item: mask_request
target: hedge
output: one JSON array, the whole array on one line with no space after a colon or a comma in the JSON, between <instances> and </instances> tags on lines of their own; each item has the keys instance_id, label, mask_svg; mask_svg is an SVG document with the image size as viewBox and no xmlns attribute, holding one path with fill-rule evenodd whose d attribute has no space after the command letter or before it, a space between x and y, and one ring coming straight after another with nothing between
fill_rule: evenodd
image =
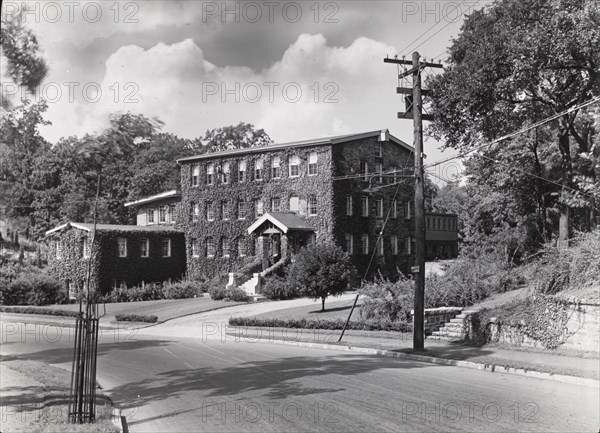
<instances>
[{"instance_id":1,"label":"hedge","mask_svg":"<svg viewBox=\"0 0 600 433\"><path fill-rule=\"evenodd\" d=\"M331 320L308 320L304 318L300 319L281 319L269 318L247 317L232 317L228 320L230 326L274 327L304 329L318 329L339 330L343 329L345 321L341 319ZM350 330L383 331L412 332L412 324L408 322L359 321L350 321L346 329Z\"/></svg>"},{"instance_id":2,"label":"hedge","mask_svg":"<svg viewBox=\"0 0 600 433\"><path fill-rule=\"evenodd\" d=\"M0 312L7 313L32 314L57 316L76 317L79 313L75 311L59 310L44 308L38 308L27 306L0 306Z\"/></svg>"},{"instance_id":3,"label":"hedge","mask_svg":"<svg viewBox=\"0 0 600 433\"><path fill-rule=\"evenodd\" d=\"M120 313L115 315L116 320L119 321L142 322L155 323L158 321L158 317L155 315L141 315L125 313Z\"/></svg>"}]
</instances>

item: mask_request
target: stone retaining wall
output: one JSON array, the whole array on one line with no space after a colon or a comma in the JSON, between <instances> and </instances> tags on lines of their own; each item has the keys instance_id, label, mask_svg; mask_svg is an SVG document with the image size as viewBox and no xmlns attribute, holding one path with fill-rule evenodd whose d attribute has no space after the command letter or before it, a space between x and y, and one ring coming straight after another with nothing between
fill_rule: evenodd
<instances>
[{"instance_id":1,"label":"stone retaining wall","mask_svg":"<svg viewBox=\"0 0 600 433\"><path fill-rule=\"evenodd\" d=\"M434 331L438 330L451 320L461 313L462 308L458 307L441 307L439 308L433 308L425 309L424 318L425 316L425 333L430 334ZM411 314L414 318L414 310L411 310Z\"/></svg>"}]
</instances>

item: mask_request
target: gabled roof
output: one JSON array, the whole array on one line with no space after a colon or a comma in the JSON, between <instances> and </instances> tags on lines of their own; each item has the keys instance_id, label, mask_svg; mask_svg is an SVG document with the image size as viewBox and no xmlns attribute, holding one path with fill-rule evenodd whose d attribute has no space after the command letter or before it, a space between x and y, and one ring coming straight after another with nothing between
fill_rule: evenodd
<instances>
[{"instance_id":1,"label":"gabled roof","mask_svg":"<svg viewBox=\"0 0 600 433\"><path fill-rule=\"evenodd\" d=\"M145 232L182 232L179 230L174 228L173 226L157 225L144 226L130 225L100 224L97 224L96 229L98 231L109 231L132 232L140 231ZM93 230L94 223L82 223L68 222L50 230L46 231L46 235L57 232L70 227L89 232Z\"/></svg>"},{"instance_id":2,"label":"gabled roof","mask_svg":"<svg viewBox=\"0 0 600 433\"><path fill-rule=\"evenodd\" d=\"M361 133L350 134L323 138L268 145L255 147L237 149L233 149L217 152L212 152L178 159L177 162L179 163L230 156L242 155L250 153L262 153L289 148L300 147L307 147L325 145L329 145L367 138L378 137L378 141L389 141L398 145L412 152L414 148L401 140L391 135L387 129L383 129Z\"/></svg>"},{"instance_id":3,"label":"gabled roof","mask_svg":"<svg viewBox=\"0 0 600 433\"><path fill-rule=\"evenodd\" d=\"M266 213L253 223L247 230L249 235L256 230L264 223L268 221L281 230L284 234L291 230L308 231L314 231L313 227L312 227L294 213L287 213L270 212Z\"/></svg>"},{"instance_id":4,"label":"gabled roof","mask_svg":"<svg viewBox=\"0 0 600 433\"><path fill-rule=\"evenodd\" d=\"M162 200L166 198L174 198L181 197L181 193L176 190L171 190L166 192L165 192L130 202L124 204L125 207L134 206L140 205Z\"/></svg>"}]
</instances>

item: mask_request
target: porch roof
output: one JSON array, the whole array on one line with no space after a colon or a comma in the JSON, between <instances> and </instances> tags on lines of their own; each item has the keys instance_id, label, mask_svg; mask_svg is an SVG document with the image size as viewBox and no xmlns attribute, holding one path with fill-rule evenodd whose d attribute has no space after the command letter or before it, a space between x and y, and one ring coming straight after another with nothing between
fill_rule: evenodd
<instances>
[{"instance_id":1,"label":"porch roof","mask_svg":"<svg viewBox=\"0 0 600 433\"><path fill-rule=\"evenodd\" d=\"M267 212L253 223L247 230L250 235L259 228L263 224L266 222L270 222L285 234L291 231L314 231L313 227L312 227L294 213Z\"/></svg>"}]
</instances>

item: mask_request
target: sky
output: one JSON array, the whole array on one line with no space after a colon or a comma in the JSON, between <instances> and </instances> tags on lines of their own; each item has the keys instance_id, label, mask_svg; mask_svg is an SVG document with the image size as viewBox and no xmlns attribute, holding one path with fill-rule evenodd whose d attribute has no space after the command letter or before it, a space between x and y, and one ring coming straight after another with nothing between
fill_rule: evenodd
<instances>
[{"instance_id":1,"label":"sky","mask_svg":"<svg viewBox=\"0 0 600 433\"><path fill-rule=\"evenodd\" d=\"M398 85L411 86L410 79L399 83L397 66L382 62L385 56L410 57L414 48L427 58L446 59L445 51L459 32L464 16L487 5L485 1L301 1L295 2L273 1L215 2L214 1L104 1L28 2L23 22L36 33L49 65L49 74L33 99L45 98L49 106L46 117L53 123L40 131L53 144L63 137L101 132L107 126L109 113L129 111L164 121L164 130L185 138L199 138L209 129L245 121L265 130L276 143L388 128L391 133L409 144L413 144L412 121L397 119L397 112L404 110L403 98L394 91ZM428 138L425 143L426 163L450 156L450 151L442 152L442 144ZM3 19L23 10L23 2L2 1ZM4 87L4 91L19 93L14 87ZM441 68L426 73L442 73Z\"/></svg>"}]
</instances>

